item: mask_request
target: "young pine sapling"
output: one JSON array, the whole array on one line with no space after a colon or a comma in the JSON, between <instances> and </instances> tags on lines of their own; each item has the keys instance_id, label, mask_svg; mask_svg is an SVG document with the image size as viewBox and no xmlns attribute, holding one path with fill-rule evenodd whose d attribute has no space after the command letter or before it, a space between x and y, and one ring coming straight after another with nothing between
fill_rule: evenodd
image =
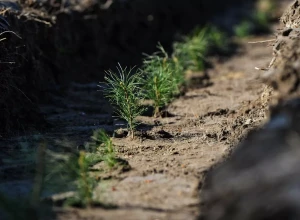
<instances>
[{"instance_id":1,"label":"young pine sapling","mask_svg":"<svg viewBox=\"0 0 300 220\"><path fill-rule=\"evenodd\" d=\"M123 69L120 64L117 68L118 73L116 73L111 71L107 71L107 75L105 76L106 84L104 88L104 93L110 102L110 103L114 105L117 113L119 117L127 121L129 129L129 133L133 139L134 138L134 134L137 123L136 117L143 113L144 109L141 105L141 99L143 99L143 95L141 87L141 77L140 73L133 73L131 68L128 72L126 68Z\"/></svg>"}]
</instances>

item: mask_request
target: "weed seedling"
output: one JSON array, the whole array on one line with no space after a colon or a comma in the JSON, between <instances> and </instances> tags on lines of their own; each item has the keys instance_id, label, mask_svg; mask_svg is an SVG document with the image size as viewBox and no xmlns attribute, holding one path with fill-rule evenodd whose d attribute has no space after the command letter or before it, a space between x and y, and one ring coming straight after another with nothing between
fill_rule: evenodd
<instances>
[{"instance_id":1,"label":"weed seedling","mask_svg":"<svg viewBox=\"0 0 300 220\"><path fill-rule=\"evenodd\" d=\"M124 70L119 64L118 70L118 74L111 71L108 71L105 77L106 82L106 86L104 89L104 93L110 102L114 105L116 109L116 113L117 113L119 117L127 121L129 129L129 134L130 132L132 138L134 138L134 132L137 124L136 117L142 114L144 110L139 102L143 99L143 94L141 91L141 75L138 73L132 74L132 68L128 72L126 68Z\"/></svg>"}]
</instances>

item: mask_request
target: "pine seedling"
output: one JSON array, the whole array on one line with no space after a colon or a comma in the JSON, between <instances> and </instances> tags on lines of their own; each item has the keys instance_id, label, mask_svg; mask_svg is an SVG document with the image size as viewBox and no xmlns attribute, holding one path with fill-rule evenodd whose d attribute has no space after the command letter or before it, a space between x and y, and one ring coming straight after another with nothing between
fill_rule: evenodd
<instances>
[{"instance_id":1,"label":"pine seedling","mask_svg":"<svg viewBox=\"0 0 300 220\"><path fill-rule=\"evenodd\" d=\"M104 89L104 93L110 102L110 103L114 105L117 113L119 117L127 121L129 129L129 134L131 134L131 137L134 138L134 134L137 124L136 117L141 115L145 109L141 105L140 101L143 99L143 94L141 90L141 74L137 73L132 74L132 68L128 72L126 67L123 69L120 64L118 68L118 74L111 71L108 71L105 77L106 82L106 86Z\"/></svg>"},{"instance_id":2,"label":"pine seedling","mask_svg":"<svg viewBox=\"0 0 300 220\"><path fill-rule=\"evenodd\" d=\"M97 158L95 159L101 158L108 166L112 168L113 167L117 164L117 159L115 153L114 144L113 146L112 140L106 133L103 129L99 129L95 131L94 130L92 138L92 142L88 143L87 148L90 148L91 154L87 154L88 158L92 161L90 162L93 163L92 160L95 160L92 158ZM95 155L99 156L95 157Z\"/></svg>"},{"instance_id":3,"label":"pine seedling","mask_svg":"<svg viewBox=\"0 0 300 220\"><path fill-rule=\"evenodd\" d=\"M170 63L171 59L169 59L167 54L162 47L159 47L160 51L152 55L148 55L144 61L143 66L141 71L144 75L144 87L145 95L147 99L153 100L154 104L154 117L159 117L161 108L168 104L172 100L174 95L178 90L178 83L182 81L180 77L175 75L175 63Z\"/></svg>"},{"instance_id":4,"label":"pine seedling","mask_svg":"<svg viewBox=\"0 0 300 220\"><path fill-rule=\"evenodd\" d=\"M184 88L185 83L185 79L184 68L181 64L177 57L173 56L172 55L172 59L169 59L169 63L171 70L172 68L173 73L173 77L175 81L176 86L176 90L174 91L174 95L176 95L180 94L180 91L183 86Z\"/></svg>"},{"instance_id":5,"label":"pine seedling","mask_svg":"<svg viewBox=\"0 0 300 220\"><path fill-rule=\"evenodd\" d=\"M212 26L208 28L207 34L208 42L209 42L207 54L209 55L215 52L228 52L230 48L229 47L230 42L226 34L217 28L213 26Z\"/></svg>"},{"instance_id":6,"label":"pine seedling","mask_svg":"<svg viewBox=\"0 0 300 220\"><path fill-rule=\"evenodd\" d=\"M173 56L177 58L184 69L193 70L191 71L203 70L205 65L205 55L207 54L209 41L208 42L207 35L207 28L202 29L194 31L194 33L193 33L189 36L184 37L183 41L174 43L173 48L174 51Z\"/></svg>"},{"instance_id":7,"label":"pine seedling","mask_svg":"<svg viewBox=\"0 0 300 220\"><path fill-rule=\"evenodd\" d=\"M48 191L61 192L65 191L74 190L75 194L65 202L65 205L79 205L83 207L88 207L95 203L92 198L94 188L96 184L96 180L90 175L90 171L89 169L91 165L90 161L84 151L80 151L79 153L72 152L74 153L62 154L49 151L47 152L48 156L47 160L48 162L48 172L45 178L45 182L49 188Z\"/></svg>"},{"instance_id":8,"label":"pine seedling","mask_svg":"<svg viewBox=\"0 0 300 220\"><path fill-rule=\"evenodd\" d=\"M94 185L95 187L95 179L91 178L89 172L89 165L86 157L86 153L84 151L80 151L78 161L79 168L78 173L77 187L78 191L78 197L81 204L85 207L90 207L93 203L93 198L92 200Z\"/></svg>"}]
</instances>

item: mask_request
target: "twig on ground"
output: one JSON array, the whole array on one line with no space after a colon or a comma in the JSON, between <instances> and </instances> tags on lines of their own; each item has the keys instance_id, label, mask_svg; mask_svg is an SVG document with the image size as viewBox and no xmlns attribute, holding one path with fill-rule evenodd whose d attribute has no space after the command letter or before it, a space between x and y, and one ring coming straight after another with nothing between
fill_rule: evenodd
<instances>
[{"instance_id":1,"label":"twig on ground","mask_svg":"<svg viewBox=\"0 0 300 220\"><path fill-rule=\"evenodd\" d=\"M251 42L247 42L250 44L264 43L276 41L276 39L271 39L269 40L257 41Z\"/></svg>"}]
</instances>

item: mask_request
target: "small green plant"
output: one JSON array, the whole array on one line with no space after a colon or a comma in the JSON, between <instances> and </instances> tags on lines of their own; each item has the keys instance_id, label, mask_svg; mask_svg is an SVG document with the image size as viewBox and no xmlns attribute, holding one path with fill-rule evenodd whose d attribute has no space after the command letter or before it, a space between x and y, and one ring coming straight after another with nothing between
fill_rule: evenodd
<instances>
[{"instance_id":1,"label":"small green plant","mask_svg":"<svg viewBox=\"0 0 300 220\"><path fill-rule=\"evenodd\" d=\"M229 46L229 40L226 34L214 26L210 26L208 29L207 33L208 37L209 45L208 51L208 55L213 53L214 52L226 52L230 49Z\"/></svg>"},{"instance_id":2,"label":"small green plant","mask_svg":"<svg viewBox=\"0 0 300 220\"><path fill-rule=\"evenodd\" d=\"M88 207L92 206L93 202L93 191L96 182L95 179L90 176L89 171L89 165L88 161L86 157L86 153L84 151L80 151L78 161L78 167L79 167L78 171L77 190L78 188L77 195L77 202L80 202L84 207ZM75 201L76 203L76 199L75 197Z\"/></svg>"},{"instance_id":3,"label":"small green plant","mask_svg":"<svg viewBox=\"0 0 300 220\"><path fill-rule=\"evenodd\" d=\"M95 131L94 130L92 138L92 142L88 143L86 147L87 149L88 147L91 153L86 155L90 161L90 164L95 164L95 162L99 162L99 159L103 160L109 167L115 167L117 163L117 160L114 147L112 140L106 133L103 129L99 129Z\"/></svg>"},{"instance_id":4,"label":"small green plant","mask_svg":"<svg viewBox=\"0 0 300 220\"><path fill-rule=\"evenodd\" d=\"M74 190L75 192L74 196L66 200L65 205L74 205L84 207L88 207L95 203L92 199L92 193L96 183L96 180L90 174L89 170L90 164L85 152L82 151L78 154L66 155L62 155L51 152L51 164L48 168L48 172L45 178L45 182L48 188L48 191L54 190L54 192L60 192Z\"/></svg>"},{"instance_id":5,"label":"small green plant","mask_svg":"<svg viewBox=\"0 0 300 220\"><path fill-rule=\"evenodd\" d=\"M118 70L118 74L111 71L108 71L105 77L106 82L106 86L104 89L104 93L110 102L114 105L116 109L116 113L117 113L119 117L127 121L129 129L129 134L130 132L132 138L134 138L134 134L137 123L136 117L142 114L144 109L141 105L141 99L143 99L143 94L141 91L141 75L138 73L133 74L131 68L128 72L126 68L123 69L119 64Z\"/></svg>"},{"instance_id":6,"label":"small green plant","mask_svg":"<svg viewBox=\"0 0 300 220\"><path fill-rule=\"evenodd\" d=\"M244 20L240 23L234 27L234 32L236 36L242 38L247 37L252 34L258 33L267 32L270 30L270 22L273 18L273 14L276 8L276 4L275 1L271 0L259 0L256 4L256 10L248 17L244 18Z\"/></svg>"},{"instance_id":7,"label":"small green plant","mask_svg":"<svg viewBox=\"0 0 300 220\"><path fill-rule=\"evenodd\" d=\"M256 32L265 32L269 31L270 27L270 23L269 25L270 20L270 16L271 16L268 12L258 11L253 15L253 21L256 27Z\"/></svg>"},{"instance_id":8,"label":"small green plant","mask_svg":"<svg viewBox=\"0 0 300 220\"><path fill-rule=\"evenodd\" d=\"M201 29L197 27L190 35L183 38L183 41L179 42L175 42L173 45L173 56L179 60L181 66L186 70L198 71L204 69L207 62L206 56L210 54L214 51L221 51L223 52L228 50L228 42L227 38L224 33L215 27L211 26L212 27L206 27Z\"/></svg>"},{"instance_id":9,"label":"small green plant","mask_svg":"<svg viewBox=\"0 0 300 220\"><path fill-rule=\"evenodd\" d=\"M264 20L268 22L274 19L274 17L277 21L276 9L279 7L280 7L279 1L269 0L258 0L256 3L256 8L257 12L264 14L263 16L265 17Z\"/></svg>"},{"instance_id":10,"label":"small green plant","mask_svg":"<svg viewBox=\"0 0 300 220\"><path fill-rule=\"evenodd\" d=\"M154 101L154 117L159 117L161 108L168 104L172 100L174 96L178 91L178 87L180 83L184 80L181 77L182 72L175 70L177 63L170 59L164 49L159 45L160 51L155 53L152 55L148 55L144 61L141 71L144 77L143 85L144 85L145 98Z\"/></svg>"},{"instance_id":11,"label":"small green plant","mask_svg":"<svg viewBox=\"0 0 300 220\"><path fill-rule=\"evenodd\" d=\"M175 42L173 46L174 53L173 54L179 61L181 65L185 69L189 69L193 71L200 70L204 69L205 60L205 56L207 52L208 46L208 41L206 37L206 33L207 29L203 28L205 29L199 30L200 29L195 30L190 36L185 36L182 42Z\"/></svg>"},{"instance_id":12,"label":"small green plant","mask_svg":"<svg viewBox=\"0 0 300 220\"><path fill-rule=\"evenodd\" d=\"M44 179L45 187L48 193L55 193L69 191L74 191L74 195L65 201L65 205L73 205L77 206L86 207L92 206L95 202L92 198L93 194L93 190L96 185L96 179L91 175L90 168L95 161L91 161L88 157L86 152L82 151L79 152L70 150L71 152L58 153L48 150L47 153L46 174Z\"/></svg>"},{"instance_id":13,"label":"small green plant","mask_svg":"<svg viewBox=\"0 0 300 220\"><path fill-rule=\"evenodd\" d=\"M234 32L237 37L242 38L249 36L253 31L253 27L254 29L252 22L247 20L245 20L243 21L239 24L234 27Z\"/></svg>"},{"instance_id":14,"label":"small green plant","mask_svg":"<svg viewBox=\"0 0 300 220\"><path fill-rule=\"evenodd\" d=\"M253 14L253 16L248 20L246 19L244 20L239 24L235 26L234 27L234 32L236 36L240 38L244 38L249 36L255 33L258 33L265 32L269 31L269 24L268 15L262 12L257 12Z\"/></svg>"},{"instance_id":15,"label":"small green plant","mask_svg":"<svg viewBox=\"0 0 300 220\"><path fill-rule=\"evenodd\" d=\"M176 95L180 94L180 91L183 86L184 88L185 82L185 77L184 68L181 64L177 57L176 57L172 55L172 59L168 58L168 64L170 67L173 73L173 77L175 81L176 86L176 90L174 91L174 95Z\"/></svg>"}]
</instances>

